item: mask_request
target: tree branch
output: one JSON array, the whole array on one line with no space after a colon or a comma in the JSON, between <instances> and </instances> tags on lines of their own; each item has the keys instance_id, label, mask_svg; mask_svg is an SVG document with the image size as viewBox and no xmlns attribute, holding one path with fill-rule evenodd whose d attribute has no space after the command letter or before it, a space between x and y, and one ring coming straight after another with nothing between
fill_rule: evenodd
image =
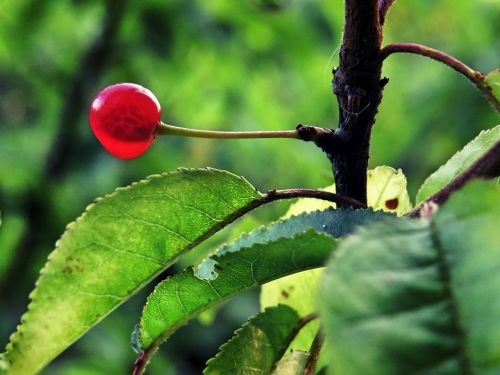
<instances>
[{"instance_id":1,"label":"tree branch","mask_svg":"<svg viewBox=\"0 0 500 375\"><path fill-rule=\"evenodd\" d=\"M485 77L481 72L476 71L452 56L438 50L427 47L422 45L410 43L394 43L383 48L380 53L380 58L383 60L393 53L407 53L420 55L440 62L448 66L463 75L473 83L483 94L496 111L500 114L500 103L494 96L490 87L485 82Z\"/></svg>"},{"instance_id":2,"label":"tree branch","mask_svg":"<svg viewBox=\"0 0 500 375\"><path fill-rule=\"evenodd\" d=\"M378 0L345 0L345 20L343 40L340 52L340 64L338 69L334 69L333 90L337 97L339 109L339 125L334 134L322 147L327 154L332 164L337 191L341 195L355 199L366 205L366 187L371 129L381 100L383 87L387 81L381 79L381 73L382 61L379 57L382 35Z\"/></svg>"},{"instance_id":3,"label":"tree branch","mask_svg":"<svg viewBox=\"0 0 500 375\"><path fill-rule=\"evenodd\" d=\"M385 22L385 19L389 9L391 6L395 1L396 0L379 0L379 15L380 23L382 26Z\"/></svg>"},{"instance_id":4,"label":"tree branch","mask_svg":"<svg viewBox=\"0 0 500 375\"><path fill-rule=\"evenodd\" d=\"M441 205L447 201L451 194L460 189L469 181L475 179L489 179L497 177L500 175L500 141L499 141L494 145L468 168L462 173L450 182L442 189L427 199L414 209L407 214L409 217L418 217L422 216L422 212L428 204Z\"/></svg>"},{"instance_id":5,"label":"tree branch","mask_svg":"<svg viewBox=\"0 0 500 375\"><path fill-rule=\"evenodd\" d=\"M320 329L315 336L313 341L309 350L309 355L304 371L304 375L314 375L318 362L321 350L323 346L325 338Z\"/></svg>"}]
</instances>

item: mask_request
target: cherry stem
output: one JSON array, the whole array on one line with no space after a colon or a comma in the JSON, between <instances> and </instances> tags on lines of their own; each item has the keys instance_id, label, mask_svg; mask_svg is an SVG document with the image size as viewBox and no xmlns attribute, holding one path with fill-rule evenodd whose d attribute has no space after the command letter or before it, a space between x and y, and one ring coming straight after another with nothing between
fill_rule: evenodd
<instances>
[{"instance_id":1,"label":"cherry stem","mask_svg":"<svg viewBox=\"0 0 500 375\"><path fill-rule=\"evenodd\" d=\"M297 130L271 131L221 131L203 130L180 127L159 122L158 135L170 135L191 137L204 138L229 139L241 139L264 138L287 138L302 139Z\"/></svg>"},{"instance_id":2,"label":"cherry stem","mask_svg":"<svg viewBox=\"0 0 500 375\"><path fill-rule=\"evenodd\" d=\"M495 109L500 114L500 101L495 98L490 87L489 87L485 81L485 77L482 73L471 68L456 58L441 51L417 44L411 43L395 43L384 47L380 52L380 58L383 60L393 53L406 53L415 54L427 57L440 62L446 65L465 76L468 79L480 90L489 102Z\"/></svg>"}]
</instances>

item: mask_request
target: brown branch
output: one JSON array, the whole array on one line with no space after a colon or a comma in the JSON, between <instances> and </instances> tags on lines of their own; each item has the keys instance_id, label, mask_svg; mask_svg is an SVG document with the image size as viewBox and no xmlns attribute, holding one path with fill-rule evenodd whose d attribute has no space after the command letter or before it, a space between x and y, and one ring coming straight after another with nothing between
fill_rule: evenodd
<instances>
[{"instance_id":1,"label":"brown branch","mask_svg":"<svg viewBox=\"0 0 500 375\"><path fill-rule=\"evenodd\" d=\"M463 75L477 87L483 94L488 101L499 114L500 112L500 101L495 98L490 87L486 84L485 77L482 73L471 68L456 58L441 51L417 44L409 43L394 43L383 48L380 53L380 58L383 60L393 53L407 53L420 55L442 63L448 66Z\"/></svg>"},{"instance_id":2,"label":"brown branch","mask_svg":"<svg viewBox=\"0 0 500 375\"><path fill-rule=\"evenodd\" d=\"M325 338L320 329L315 336L313 341L309 350L309 354L304 371L304 375L314 375L318 362L320 353L324 343Z\"/></svg>"},{"instance_id":3,"label":"brown branch","mask_svg":"<svg viewBox=\"0 0 500 375\"><path fill-rule=\"evenodd\" d=\"M385 22L385 19L390 7L396 1L394 0L379 0L379 13L380 23L382 26Z\"/></svg>"},{"instance_id":4,"label":"brown branch","mask_svg":"<svg viewBox=\"0 0 500 375\"><path fill-rule=\"evenodd\" d=\"M332 137L323 144L323 148L331 161L337 190L339 194L366 204L366 194L367 172L371 131L382 95L382 89L387 81L381 80L381 73L382 61L379 57L382 35L379 13L379 0L345 0L345 21L342 45L340 52L340 63L338 69L334 69L334 78L332 82L332 87L337 99L339 110L339 124Z\"/></svg>"},{"instance_id":5,"label":"brown branch","mask_svg":"<svg viewBox=\"0 0 500 375\"><path fill-rule=\"evenodd\" d=\"M296 325L288 337L286 342L281 353L278 356L278 358L282 358L286 351L298 334L302 329L306 325L310 322L318 318L318 314L314 313L311 313L299 319L298 323ZM273 367L276 365L275 363Z\"/></svg>"},{"instance_id":6,"label":"brown branch","mask_svg":"<svg viewBox=\"0 0 500 375\"><path fill-rule=\"evenodd\" d=\"M286 190L272 190L268 191L264 198L265 203L283 199L304 198L313 198L327 201L335 203L340 206L347 206L355 208L367 208L366 205L354 199L348 197L342 196L338 194L320 190L308 189L288 189Z\"/></svg>"},{"instance_id":7,"label":"brown branch","mask_svg":"<svg viewBox=\"0 0 500 375\"><path fill-rule=\"evenodd\" d=\"M409 217L418 217L422 216L423 211L427 205L432 204L437 205L441 205L447 201L451 194L460 189L469 181L475 179L489 179L494 178L500 175L500 141L499 141L494 145L468 168L439 191L427 199L414 209L407 214Z\"/></svg>"}]
</instances>

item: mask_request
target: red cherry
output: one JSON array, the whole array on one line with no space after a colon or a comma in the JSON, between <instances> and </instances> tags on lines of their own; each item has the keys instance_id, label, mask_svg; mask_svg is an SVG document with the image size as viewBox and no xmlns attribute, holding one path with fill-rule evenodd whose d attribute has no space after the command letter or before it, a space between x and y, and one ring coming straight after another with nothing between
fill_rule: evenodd
<instances>
[{"instance_id":1,"label":"red cherry","mask_svg":"<svg viewBox=\"0 0 500 375\"><path fill-rule=\"evenodd\" d=\"M130 83L120 83L105 87L93 100L89 114L90 125L96 137L107 151L118 158L129 159L137 157L144 153L154 141L161 116L161 108L157 99L151 91L139 85Z\"/></svg>"}]
</instances>

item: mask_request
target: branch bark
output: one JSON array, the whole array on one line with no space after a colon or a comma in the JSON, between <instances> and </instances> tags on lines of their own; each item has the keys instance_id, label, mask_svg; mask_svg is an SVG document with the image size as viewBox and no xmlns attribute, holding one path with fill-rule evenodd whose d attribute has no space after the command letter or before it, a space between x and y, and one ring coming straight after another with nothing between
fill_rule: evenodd
<instances>
[{"instance_id":1,"label":"branch bark","mask_svg":"<svg viewBox=\"0 0 500 375\"><path fill-rule=\"evenodd\" d=\"M355 199L366 205L366 193L367 171L371 131L382 95L383 86L387 83L387 79L381 80L381 73L382 61L379 57L382 35L378 0L345 0L345 20L343 41L340 53L340 64L338 69L334 69L334 77L332 83L333 90L337 97L339 109L339 126L329 137L322 137L320 146L331 160L338 194Z\"/></svg>"},{"instance_id":2,"label":"branch bark","mask_svg":"<svg viewBox=\"0 0 500 375\"><path fill-rule=\"evenodd\" d=\"M473 69L454 57L438 50L421 45L412 43L397 43L386 46L381 50L380 57L383 60L394 53L407 53L420 55L440 62L448 66L463 75L468 79L482 92L485 97L497 112L500 113L500 102L493 94L492 90L485 82L485 76L480 72Z\"/></svg>"},{"instance_id":3,"label":"branch bark","mask_svg":"<svg viewBox=\"0 0 500 375\"><path fill-rule=\"evenodd\" d=\"M390 7L391 7L395 0L379 0L379 13L380 23L382 26L385 22L385 19Z\"/></svg>"}]
</instances>

